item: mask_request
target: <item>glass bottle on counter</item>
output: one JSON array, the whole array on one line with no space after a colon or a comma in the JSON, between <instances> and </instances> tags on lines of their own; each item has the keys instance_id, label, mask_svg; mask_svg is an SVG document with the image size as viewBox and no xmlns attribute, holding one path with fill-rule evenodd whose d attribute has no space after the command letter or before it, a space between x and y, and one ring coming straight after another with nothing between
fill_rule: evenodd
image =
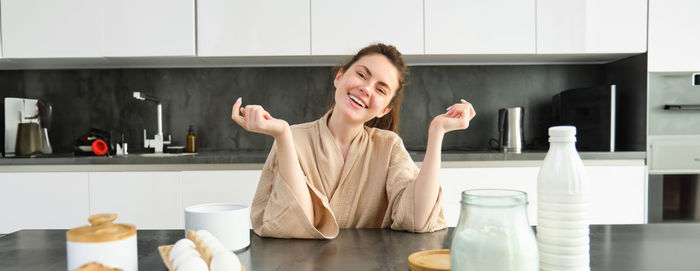
<instances>
[{"instance_id":1,"label":"glass bottle on counter","mask_svg":"<svg viewBox=\"0 0 700 271\"><path fill-rule=\"evenodd\" d=\"M590 270L588 205L589 201L589 184L586 178L584 165L575 148L576 136L576 126L556 126L549 128L549 138L550 146L538 175L538 214L537 237L540 259L540 266L547 270Z\"/></svg>"},{"instance_id":2,"label":"glass bottle on counter","mask_svg":"<svg viewBox=\"0 0 700 271\"><path fill-rule=\"evenodd\" d=\"M451 270L456 271L468 270L519 271L539 271L538 249L534 233L528 222L526 207L527 203L527 193L520 191L512 190L478 189L462 191L461 210L458 226L454 231L450 252Z\"/></svg>"},{"instance_id":3,"label":"glass bottle on counter","mask_svg":"<svg viewBox=\"0 0 700 271\"><path fill-rule=\"evenodd\" d=\"M194 132L194 129L192 125L190 125L188 129L188 133L186 137L186 149L185 151L189 153L195 153L196 151L196 136Z\"/></svg>"}]
</instances>

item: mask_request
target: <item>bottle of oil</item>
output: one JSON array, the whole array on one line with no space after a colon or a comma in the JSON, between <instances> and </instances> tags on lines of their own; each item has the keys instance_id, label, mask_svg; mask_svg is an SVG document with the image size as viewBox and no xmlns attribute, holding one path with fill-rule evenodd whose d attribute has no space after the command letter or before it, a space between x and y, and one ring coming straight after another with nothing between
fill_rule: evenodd
<instances>
[{"instance_id":1,"label":"bottle of oil","mask_svg":"<svg viewBox=\"0 0 700 271\"><path fill-rule=\"evenodd\" d=\"M192 125L190 125L188 129L188 133L186 137L186 149L185 151L189 153L195 153L196 151L196 136L194 132L194 129Z\"/></svg>"}]
</instances>

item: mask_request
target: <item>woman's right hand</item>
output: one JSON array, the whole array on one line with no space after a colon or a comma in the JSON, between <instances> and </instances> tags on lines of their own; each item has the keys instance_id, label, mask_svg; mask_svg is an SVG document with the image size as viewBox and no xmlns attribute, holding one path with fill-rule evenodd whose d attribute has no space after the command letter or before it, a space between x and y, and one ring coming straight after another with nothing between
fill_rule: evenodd
<instances>
[{"instance_id":1,"label":"woman's right hand","mask_svg":"<svg viewBox=\"0 0 700 271\"><path fill-rule=\"evenodd\" d=\"M276 138L281 135L287 130L289 129L289 125L285 120L273 118L268 112L264 110L262 106L256 105L248 105L241 109L242 99L238 98L234 104L232 110L232 114L231 118L239 125L247 131L269 135Z\"/></svg>"}]
</instances>

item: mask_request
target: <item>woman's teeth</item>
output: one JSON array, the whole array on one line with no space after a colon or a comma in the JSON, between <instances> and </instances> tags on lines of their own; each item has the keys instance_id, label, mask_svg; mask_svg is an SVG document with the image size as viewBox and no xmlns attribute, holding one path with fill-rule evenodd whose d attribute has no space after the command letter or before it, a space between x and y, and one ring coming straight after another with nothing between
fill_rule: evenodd
<instances>
[{"instance_id":1,"label":"woman's teeth","mask_svg":"<svg viewBox=\"0 0 700 271\"><path fill-rule=\"evenodd\" d=\"M352 99L350 100L352 100L364 108L368 108L367 107L362 101L355 97L349 94L348 96Z\"/></svg>"}]
</instances>

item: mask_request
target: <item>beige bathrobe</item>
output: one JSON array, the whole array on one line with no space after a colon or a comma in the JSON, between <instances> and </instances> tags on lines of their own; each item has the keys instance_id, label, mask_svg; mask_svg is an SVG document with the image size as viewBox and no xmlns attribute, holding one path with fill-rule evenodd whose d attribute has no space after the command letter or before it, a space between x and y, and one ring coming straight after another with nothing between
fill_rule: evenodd
<instances>
[{"instance_id":1,"label":"beige bathrobe","mask_svg":"<svg viewBox=\"0 0 700 271\"><path fill-rule=\"evenodd\" d=\"M282 178L277 167L276 144L273 145L263 169L251 209L251 220L254 231L260 236L286 238L335 238L340 228L388 228L399 230L414 231L414 207L415 181L419 170L408 154L401 139L396 133L381 129L365 127L352 141L345 161L327 125L327 120L330 115L326 114L322 119L312 122L291 126L296 149L301 167L312 198L315 219L313 225L309 222L290 188ZM446 228L445 220L441 205L442 189L439 194L426 224L417 232L430 232Z\"/></svg>"}]
</instances>

